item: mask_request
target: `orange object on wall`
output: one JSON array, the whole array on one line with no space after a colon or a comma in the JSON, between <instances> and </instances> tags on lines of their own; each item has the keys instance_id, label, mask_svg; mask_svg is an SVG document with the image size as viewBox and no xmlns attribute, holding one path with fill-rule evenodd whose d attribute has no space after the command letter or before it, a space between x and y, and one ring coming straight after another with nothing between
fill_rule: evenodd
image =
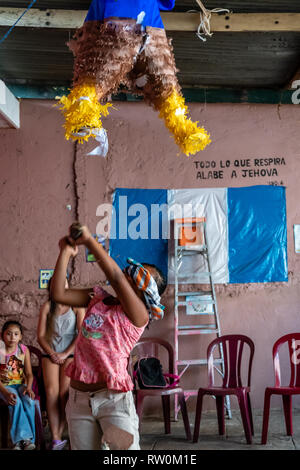
<instances>
[{"instance_id":1,"label":"orange object on wall","mask_svg":"<svg viewBox=\"0 0 300 470\"><path fill-rule=\"evenodd\" d=\"M191 218L175 219L176 224L181 224L181 227L179 229L179 246L204 245L204 238L203 229L206 218L204 217L199 218L193 217Z\"/></svg>"}]
</instances>

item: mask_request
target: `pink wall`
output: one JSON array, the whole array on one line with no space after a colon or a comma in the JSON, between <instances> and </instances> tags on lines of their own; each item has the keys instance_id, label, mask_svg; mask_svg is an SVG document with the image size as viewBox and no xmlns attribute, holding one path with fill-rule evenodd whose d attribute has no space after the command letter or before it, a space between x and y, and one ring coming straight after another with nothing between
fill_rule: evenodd
<instances>
[{"instance_id":1,"label":"pink wall","mask_svg":"<svg viewBox=\"0 0 300 470\"><path fill-rule=\"evenodd\" d=\"M272 345L279 336L300 329L299 308L300 255L294 254L293 224L300 223L299 202L300 197L299 176L300 152L299 147L300 107L296 105L190 104L192 118L201 122L212 135L212 145L193 158L182 155L154 111L142 103L116 103L105 123L109 135L110 149L107 158L85 156L96 144L90 143L77 147L73 143L64 141L61 115L52 101L23 100L21 104L21 130L0 130L1 154L0 191L0 207L2 248L0 258L0 323L11 317L20 319L24 325L26 341L34 343L39 306L46 298L44 291L38 289L39 268L53 268L56 260L58 239L65 234L68 226L76 218L87 222L94 233L99 219L96 215L97 206L104 202L110 202L115 187L170 188L224 187L277 183L287 187L287 214L289 283L217 286L217 296L223 334L240 333L250 336L255 342L256 350L253 368L253 385L252 398L254 407L262 407L264 387L273 383L271 356ZM248 170L254 170L254 158L283 158L285 164L258 167L262 170L276 169L278 174L273 176L243 177L241 168L234 167L234 160L249 160ZM169 286L163 298L167 308L165 320L153 325L146 335L161 336L173 342L173 287ZM74 284L89 285L99 279L98 267L91 263L85 263L83 253L76 260L71 270ZM195 162L216 161L216 172L227 159L232 165L223 171L223 179L201 179ZM204 370L198 378L194 372L188 382L205 386L207 381ZM237 178L231 178L232 170L236 170ZM188 354L189 345L185 345L183 352ZM207 401L207 406L214 407L214 403ZM280 403L274 399L273 407ZM188 407L193 407L193 398Z\"/></svg>"}]
</instances>

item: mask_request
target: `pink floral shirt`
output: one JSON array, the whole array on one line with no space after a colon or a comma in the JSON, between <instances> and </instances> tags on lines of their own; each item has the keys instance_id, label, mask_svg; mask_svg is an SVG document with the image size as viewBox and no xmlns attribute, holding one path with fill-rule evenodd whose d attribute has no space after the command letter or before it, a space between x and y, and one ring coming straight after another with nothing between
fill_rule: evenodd
<instances>
[{"instance_id":1,"label":"pink floral shirt","mask_svg":"<svg viewBox=\"0 0 300 470\"><path fill-rule=\"evenodd\" d=\"M129 355L137 341L138 341L143 332L145 327L135 327L123 311L121 305L105 305L102 300L109 295L105 290L98 286L94 287L94 295L90 302L79 334L76 341L74 359L66 369L66 373L71 379L83 382L88 384L105 381L108 389L125 392L133 389L133 384L130 376L127 371Z\"/></svg>"}]
</instances>

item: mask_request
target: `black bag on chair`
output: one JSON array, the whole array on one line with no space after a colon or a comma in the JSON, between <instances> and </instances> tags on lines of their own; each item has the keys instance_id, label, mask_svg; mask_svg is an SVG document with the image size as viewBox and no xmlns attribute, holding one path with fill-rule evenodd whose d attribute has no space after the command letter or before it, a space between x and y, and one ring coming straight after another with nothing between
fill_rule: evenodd
<instances>
[{"instance_id":1,"label":"black bag on chair","mask_svg":"<svg viewBox=\"0 0 300 470\"><path fill-rule=\"evenodd\" d=\"M138 383L140 389L151 388L163 388L167 387L167 383L162 370L162 366L160 362L157 358L153 357L145 357L147 358L142 358L137 361L134 366L134 378L137 379Z\"/></svg>"}]
</instances>

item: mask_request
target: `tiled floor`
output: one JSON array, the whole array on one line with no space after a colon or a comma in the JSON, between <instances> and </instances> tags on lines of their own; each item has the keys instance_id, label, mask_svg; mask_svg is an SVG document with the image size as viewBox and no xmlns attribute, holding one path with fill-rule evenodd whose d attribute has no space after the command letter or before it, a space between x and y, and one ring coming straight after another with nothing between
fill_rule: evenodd
<instances>
[{"instance_id":1,"label":"tiled floor","mask_svg":"<svg viewBox=\"0 0 300 470\"><path fill-rule=\"evenodd\" d=\"M140 445L142 450L153 451L171 450L186 451L213 450L285 450L300 450L300 408L293 409L293 426L294 432L292 437L286 435L284 417L282 409L272 409L270 415L269 432L267 445L260 445L262 424L262 411L258 410L254 411L254 421L255 433L252 445L247 445L244 434L240 415L238 411L232 411L232 419L226 419L226 436L218 436L217 416L215 411L208 411L203 413L201 422L200 433L198 443L194 444L186 439L183 425L180 415L178 421L171 421L171 435L165 435L162 417L147 417L142 420ZM48 447L50 443L50 437L48 427L45 427L45 435ZM194 427L194 415L189 413L192 435Z\"/></svg>"},{"instance_id":2,"label":"tiled floor","mask_svg":"<svg viewBox=\"0 0 300 470\"><path fill-rule=\"evenodd\" d=\"M186 440L183 424L179 416L179 421L171 423L171 435L165 435L163 423L161 419L148 418L142 421L141 436L141 448L145 450L244 450L300 450L300 409L294 409L293 414L293 424L294 432L292 437L286 435L285 425L283 411L280 409L272 409L270 415L268 440L266 445L261 445L262 415L262 411L254 410L254 431L253 444L249 446L246 442L239 412L233 410L232 419L225 419L226 433L224 437L218 435L218 429L216 412L210 411L203 413L201 421L200 432L198 443L194 444ZM194 416L190 413L190 419L192 434L194 427Z\"/></svg>"}]
</instances>

